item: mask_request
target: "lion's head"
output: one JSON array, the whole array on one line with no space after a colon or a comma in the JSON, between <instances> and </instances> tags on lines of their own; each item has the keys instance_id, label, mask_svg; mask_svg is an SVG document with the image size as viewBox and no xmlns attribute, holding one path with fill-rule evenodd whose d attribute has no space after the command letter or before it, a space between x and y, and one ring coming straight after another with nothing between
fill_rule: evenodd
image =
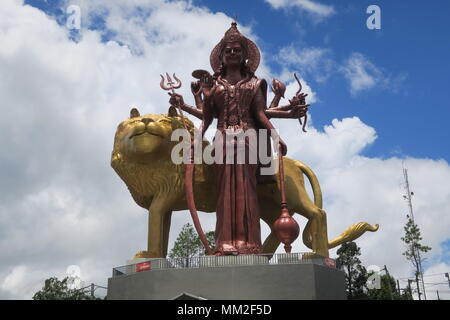
<instances>
[{"instance_id":1,"label":"lion's head","mask_svg":"<svg viewBox=\"0 0 450 320\"><path fill-rule=\"evenodd\" d=\"M149 114L141 116L137 109L133 108L130 113L130 118L120 123L116 131L112 161L114 162L115 158L127 158L134 162L143 163L154 161L160 157L170 155L170 150L176 142L171 141L171 135L174 130L184 128L183 119L178 115L174 109L169 109L169 114ZM189 119L183 118L188 129L192 133L195 127Z\"/></svg>"},{"instance_id":2,"label":"lion's head","mask_svg":"<svg viewBox=\"0 0 450 320\"><path fill-rule=\"evenodd\" d=\"M170 186L174 188L182 187L180 176L182 170L182 166L174 164L171 160L171 150L179 141L171 141L172 132L176 129L183 129L185 123L192 136L194 131L194 125L189 119L180 117L172 106L167 114L149 114L141 116L138 110L134 108L131 110L129 118L119 124L115 135L114 148L112 153L111 164L112 167L127 185L134 199L140 206L148 208L148 203L153 194L160 188L166 186Z\"/></svg>"}]
</instances>

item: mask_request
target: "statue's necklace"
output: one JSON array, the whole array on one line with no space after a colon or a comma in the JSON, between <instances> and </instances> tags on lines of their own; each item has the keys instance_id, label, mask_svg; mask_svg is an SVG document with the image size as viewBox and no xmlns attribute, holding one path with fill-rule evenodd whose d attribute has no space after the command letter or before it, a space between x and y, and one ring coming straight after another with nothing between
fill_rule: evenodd
<instances>
[{"instance_id":1,"label":"statue's necklace","mask_svg":"<svg viewBox=\"0 0 450 320\"><path fill-rule=\"evenodd\" d=\"M224 92L225 107L224 110L224 121L225 125L236 126L240 124L242 117L239 99L239 91L240 85L248 80L248 76L239 81L234 85L230 85L226 80L221 77L218 78L218 82L223 85L225 89ZM235 99L236 103L236 107L239 115L230 115L228 118L228 108L230 105L232 99Z\"/></svg>"}]
</instances>

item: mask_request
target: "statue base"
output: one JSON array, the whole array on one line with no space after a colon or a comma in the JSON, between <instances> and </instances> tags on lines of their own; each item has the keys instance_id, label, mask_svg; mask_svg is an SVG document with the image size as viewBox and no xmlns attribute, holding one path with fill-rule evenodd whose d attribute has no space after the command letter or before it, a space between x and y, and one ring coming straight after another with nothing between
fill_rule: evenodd
<instances>
[{"instance_id":1,"label":"statue base","mask_svg":"<svg viewBox=\"0 0 450 320\"><path fill-rule=\"evenodd\" d=\"M192 299L225 300L346 300L345 283L345 273L322 263L325 259L296 260L290 257L286 261L286 256L278 257L276 265L269 261L269 257L244 256L225 258L224 257L202 257L202 262L186 267L178 268L166 259L158 259L165 263L157 262L154 258L149 264L144 261L134 267L127 266L114 269L113 277L108 279L107 300L140 300L144 299L153 300Z\"/></svg>"}]
</instances>

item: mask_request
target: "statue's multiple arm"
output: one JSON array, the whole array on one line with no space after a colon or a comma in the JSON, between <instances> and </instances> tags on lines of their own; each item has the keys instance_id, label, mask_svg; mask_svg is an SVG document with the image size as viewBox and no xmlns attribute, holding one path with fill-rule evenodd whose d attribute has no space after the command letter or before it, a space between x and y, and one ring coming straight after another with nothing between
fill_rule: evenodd
<instances>
[{"instance_id":1,"label":"statue's multiple arm","mask_svg":"<svg viewBox=\"0 0 450 320\"><path fill-rule=\"evenodd\" d=\"M271 88L275 95L269 107L269 109L272 109L277 108L278 105L282 97L283 99L286 88L286 86L281 82L279 80L273 79L272 83Z\"/></svg>"},{"instance_id":2,"label":"statue's multiple arm","mask_svg":"<svg viewBox=\"0 0 450 320\"><path fill-rule=\"evenodd\" d=\"M193 84L192 86L191 84L191 88L193 92L196 105L196 107L191 106L185 103L183 98L182 95L175 93L174 94L170 93L169 94L171 97L169 101L170 105L179 105L183 111L184 111L198 118L198 119L202 119L203 115L202 108L203 110L203 101L201 98L200 94L194 92Z\"/></svg>"},{"instance_id":3,"label":"statue's multiple arm","mask_svg":"<svg viewBox=\"0 0 450 320\"><path fill-rule=\"evenodd\" d=\"M272 82L271 88L275 95L268 109L265 110L265 113L268 118L299 118L304 117L306 113L309 105L306 104L304 99L307 95L303 94L299 94L291 100L289 105L282 106L278 106L281 98L284 98L286 87L283 83L278 80L274 79Z\"/></svg>"},{"instance_id":4,"label":"statue's multiple arm","mask_svg":"<svg viewBox=\"0 0 450 320\"><path fill-rule=\"evenodd\" d=\"M296 119L304 116L306 112L309 105L287 105L285 106L275 107L263 110L267 118L283 118ZM194 107L184 103L181 105L181 109L198 118L199 119L203 119L203 110L197 107Z\"/></svg>"},{"instance_id":5,"label":"statue's multiple arm","mask_svg":"<svg viewBox=\"0 0 450 320\"><path fill-rule=\"evenodd\" d=\"M194 96L194 99L196 107L194 107L184 103L185 102L181 100L181 104L180 105L182 110L185 111L202 120L203 118L203 111L205 108L205 103L203 99L202 98L202 94L203 90L208 90L209 84L209 82L205 84L204 82L209 80L205 80L201 81L191 82L191 90Z\"/></svg>"},{"instance_id":6,"label":"statue's multiple arm","mask_svg":"<svg viewBox=\"0 0 450 320\"><path fill-rule=\"evenodd\" d=\"M180 105L182 110L187 112L192 115L198 118L198 119L202 119L203 117L203 113L202 109L201 109L188 105L184 103L183 103Z\"/></svg>"},{"instance_id":7,"label":"statue's multiple arm","mask_svg":"<svg viewBox=\"0 0 450 320\"><path fill-rule=\"evenodd\" d=\"M293 105L292 104L288 105L274 108L265 109L265 113L268 118L284 118L297 119L302 117L306 114L309 105L304 104L298 105Z\"/></svg>"},{"instance_id":8,"label":"statue's multiple arm","mask_svg":"<svg viewBox=\"0 0 450 320\"><path fill-rule=\"evenodd\" d=\"M305 97L308 95L302 93L290 100L290 104L283 106L277 106L284 95L285 89L285 85L277 80L274 80L272 84L272 90L274 91L275 95L268 109L263 109L266 119L275 118L298 119L305 116L309 106L309 104L305 104ZM182 110L202 120L203 120L205 104L201 96L201 88L199 82L193 82L191 85L191 89L194 96L196 107L191 106L185 103L180 95L176 94ZM262 93L259 93L262 97Z\"/></svg>"}]
</instances>

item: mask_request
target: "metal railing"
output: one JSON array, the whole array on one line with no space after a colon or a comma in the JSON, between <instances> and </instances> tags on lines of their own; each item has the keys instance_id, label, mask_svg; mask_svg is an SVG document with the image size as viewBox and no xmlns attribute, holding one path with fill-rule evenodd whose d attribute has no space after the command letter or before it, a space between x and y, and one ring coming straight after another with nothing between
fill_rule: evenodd
<instances>
[{"instance_id":1,"label":"metal railing","mask_svg":"<svg viewBox=\"0 0 450 320\"><path fill-rule=\"evenodd\" d=\"M237 266L262 265L298 264L311 264L322 265L335 268L334 260L309 253L279 253L277 254L269 254L226 256L198 256L187 258L159 258L147 259L138 263L113 268L113 277L132 274L139 272L166 269L206 268L216 267Z\"/></svg>"}]
</instances>

